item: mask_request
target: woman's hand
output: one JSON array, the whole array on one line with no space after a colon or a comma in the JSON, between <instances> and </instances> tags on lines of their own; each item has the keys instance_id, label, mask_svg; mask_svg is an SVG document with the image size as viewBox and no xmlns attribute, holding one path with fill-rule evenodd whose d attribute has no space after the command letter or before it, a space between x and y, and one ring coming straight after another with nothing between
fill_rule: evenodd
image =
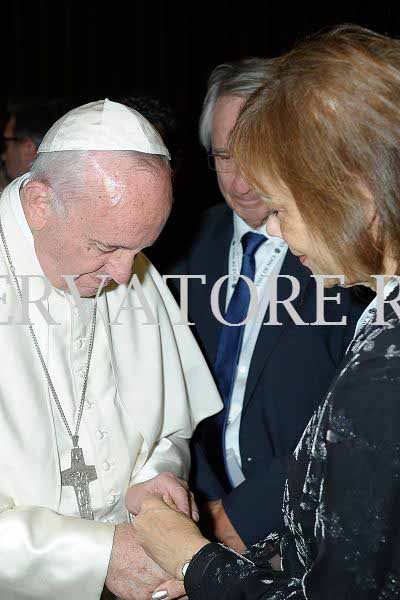
<instances>
[{"instance_id":1,"label":"woman's hand","mask_svg":"<svg viewBox=\"0 0 400 600\"><path fill-rule=\"evenodd\" d=\"M173 600L178 599L188 600L185 590L183 582L178 580L174 578L162 584L156 589L152 595L152 600Z\"/></svg>"},{"instance_id":2,"label":"woman's hand","mask_svg":"<svg viewBox=\"0 0 400 600\"><path fill-rule=\"evenodd\" d=\"M128 489L125 498L125 503L128 510L131 514L136 515L140 512L144 499L154 494L160 495L165 502L174 504L177 509L189 516L197 522L199 519L199 512L192 493L189 489L187 482L179 478L174 474L170 472L165 472L145 482L134 485Z\"/></svg>"},{"instance_id":3,"label":"woman's hand","mask_svg":"<svg viewBox=\"0 0 400 600\"><path fill-rule=\"evenodd\" d=\"M166 504L160 496L151 495L144 499L140 513L135 518L133 524L135 535L135 540L156 563L163 568L175 578L182 580L181 568L184 562L191 559L193 555L210 542L203 537L195 523L186 515L178 511L170 500Z\"/></svg>"}]
</instances>

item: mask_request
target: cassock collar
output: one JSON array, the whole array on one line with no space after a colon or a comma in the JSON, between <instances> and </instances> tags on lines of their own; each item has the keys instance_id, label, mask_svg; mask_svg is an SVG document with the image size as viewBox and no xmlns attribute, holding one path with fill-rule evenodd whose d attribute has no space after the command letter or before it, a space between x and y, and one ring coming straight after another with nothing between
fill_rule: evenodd
<instances>
[{"instance_id":1,"label":"cassock collar","mask_svg":"<svg viewBox=\"0 0 400 600\"><path fill-rule=\"evenodd\" d=\"M13 188L13 191L10 195L10 203L19 227L27 240L31 243L32 247L34 247L34 241L32 233L28 224L26 218L22 205L20 195L20 191L22 187L26 184L30 177L30 173L29 172L19 178L18 179L18 189Z\"/></svg>"},{"instance_id":2,"label":"cassock collar","mask_svg":"<svg viewBox=\"0 0 400 600\"><path fill-rule=\"evenodd\" d=\"M38 275L43 276L44 274L35 251L33 239L22 208L20 197L20 189L26 182L30 174L26 174L21 177L16 179L6 187L1 196L0 201L0 215L7 243L17 275ZM0 249L6 263L9 264L2 244L0 242ZM40 284L38 288L43 290L43 283L36 277L32 282L36 280Z\"/></svg>"}]
</instances>

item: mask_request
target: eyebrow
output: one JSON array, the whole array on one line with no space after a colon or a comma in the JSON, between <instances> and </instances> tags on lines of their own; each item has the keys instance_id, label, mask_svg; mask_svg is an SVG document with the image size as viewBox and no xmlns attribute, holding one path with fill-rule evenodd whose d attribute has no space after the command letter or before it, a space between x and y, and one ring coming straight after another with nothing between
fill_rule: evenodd
<instances>
[{"instance_id":1,"label":"eyebrow","mask_svg":"<svg viewBox=\"0 0 400 600\"><path fill-rule=\"evenodd\" d=\"M100 240L94 240L92 239L88 241L90 242L88 243L93 244L99 245L106 248L110 249L114 249L121 248L131 250L132 248L118 244L111 244L99 241Z\"/></svg>"},{"instance_id":2,"label":"eyebrow","mask_svg":"<svg viewBox=\"0 0 400 600\"><path fill-rule=\"evenodd\" d=\"M89 240L89 243L99 245L111 250L112 249L119 249L119 248L123 249L132 250L132 248L130 247L119 244L111 244L99 241L100 240L91 240L93 239ZM152 246L154 242L153 243L145 247L150 247Z\"/></svg>"},{"instance_id":3,"label":"eyebrow","mask_svg":"<svg viewBox=\"0 0 400 600\"><path fill-rule=\"evenodd\" d=\"M225 147L223 148L213 148L212 150L212 154L216 154L220 153L223 154L227 154L229 153L227 148Z\"/></svg>"}]
</instances>

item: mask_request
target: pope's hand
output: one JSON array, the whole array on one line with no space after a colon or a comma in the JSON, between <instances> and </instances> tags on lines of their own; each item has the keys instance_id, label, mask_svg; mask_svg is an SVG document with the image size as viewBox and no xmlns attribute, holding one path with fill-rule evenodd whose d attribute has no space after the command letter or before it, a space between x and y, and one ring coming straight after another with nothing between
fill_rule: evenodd
<instances>
[{"instance_id":1,"label":"pope's hand","mask_svg":"<svg viewBox=\"0 0 400 600\"><path fill-rule=\"evenodd\" d=\"M170 575L164 571L148 557L144 551L135 541L135 536L132 524L125 523L116 526L113 546L105 585L114 595L122 600L146 600L150 599L155 589L160 587L170 585Z\"/></svg>"},{"instance_id":2,"label":"pope's hand","mask_svg":"<svg viewBox=\"0 0 400 600\"><path fill-rule=\"evenodd\" d=\"M128 489L125 498L125 503L128 510L132 515L137 515L140 511L144 500L154 494L160 495L165 502L169 504L173 503L179 511L183 512L197 522L199 519L199 512L192 493L189 489L187 482L179 478L174 474L169 472L165 472L145 482L134 485Z\"/></svg>"},{"instance_id":3,"label":"pope's hand","mask_svg":"<svg viewBox=\"0 0 400 600\"><path fill-rule=\"evenodd\" d=\"M182 580L181 568L184 562L191 559L193 555L210 542L203 537L198 528L191 518L176 509L171 501L167 504L160 496L150 495L143 501L140 513L135 517L133 525L135 533L135 540L155 562L174 577Z\"/></svg>"}]
</instances>

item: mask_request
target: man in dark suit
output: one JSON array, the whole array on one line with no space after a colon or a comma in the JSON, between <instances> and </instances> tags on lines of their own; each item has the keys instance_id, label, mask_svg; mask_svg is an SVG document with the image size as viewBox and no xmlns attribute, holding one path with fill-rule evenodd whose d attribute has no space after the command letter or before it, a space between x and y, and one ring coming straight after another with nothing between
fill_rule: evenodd
<instances>
[{"instance_id":1,"label":"man in dark suit","mask_svg":"<svg viewBox=\"0 0 400 600\"><path fill-rule=\"evenodd\" d=\"M217 539L239 551L261 539L282 525L282 500L287 472L288 458L295 448L308 421L325 394L352 337L357 320L365 305L342 289L340 305L333 300L325 302L325 322L340 322L345 315L348 325L308 325L316 322L316 283L309 272L280 239L268 237L265 227L269 207L241 177L227 148L229 134L247 97L273 76L273 60L249 59L236 63L220 65L212 72L200 122L200 138L208 153L210 165L216 172L220 191L226 202L209 209L202 218L188 252L167 273L207 275L204 286L197 280L189 281L189 318L195 324L194 331L219 387L225 407L222 413L203 422L198 429L192 443L192 485L203 506L202 512ZM253 280L260 299L256 313L241 327L229 327L220 323L210 309L210 295L215 282L224 275L229 275L219 294L220 310L226 321L237 324L245 319L249 306L249 295L243 275ZM301 291L291 304L305 325L296 325L284 304L277 303L278 325L267 325L275 288L277 301L291 297L292 283L285 275L296 277ZM332 287L324 293L332 298L340 291ZM179 285L174 281L174 291L179 297ZM278 273L277 288L271 281Z\"/></svg>"}]
</instances>

